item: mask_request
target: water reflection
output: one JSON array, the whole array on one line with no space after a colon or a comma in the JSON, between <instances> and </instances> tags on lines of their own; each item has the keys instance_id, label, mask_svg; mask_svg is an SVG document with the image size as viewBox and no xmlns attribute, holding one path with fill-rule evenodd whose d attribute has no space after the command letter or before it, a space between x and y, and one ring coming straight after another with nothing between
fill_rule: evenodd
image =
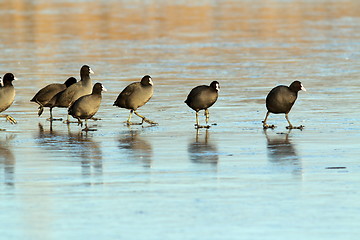
<instances>
[{"instance_id":1,"label":"water reflection","mask_svg":"<svg viewBox=\"0 0 360 240\"><path fill-rule=\"evenodd\" d=\"M208 129L206 129L205 135L203 139L200 138L200 133L199 129L197 129L195 139L195 141L190 143L188 147L188 151L190 160L195 163L206 164L210 164L216 166L218 163L219 157L218 153L217 146L211 143L209 139L210 134Z\"/></svg>"},{"instance_id":2,"label":"water reflection","mask_svg":"<svg viewBox=\"0 0 360 240\"><path fill-rule=\"evenodd\" d=\"M102 152L100 146L97 142L93 141L91 136L89 136L87 132L80 131L75 134L70 135L69 140L70 147L73 155L81 158L81 164L82 174L84 178L84 183L87 183L88 185L97 184L101 184L102 182L103 167L102 158ZM95 182L92 182L92 179L95 179Z\"/></svg>"},{"instance_id":3,"label":"water reflection","mask_svg":"<svg viewBox=\"0 0 360 240\"><path fill-rule=\"evenodd\" d=\"M126 132L124 136L122 136L119 140L119 147L121 150L125 150L125 154L131 159L135 161L141 161L144 167L149 168L151 167L152 163L152 157L153 153L151 144L147 141L139 136L140 132L140 130L134 130L129 128L128 132Z\"/></svg>"},{"instance_id":4,"label":"water reflection","mask_svg":"<svg viewBox=\"0 0 360 240\"><path fill-rule=\"evenodd\" d=\"M8 136L7 134L5 141L1 140L0 143L0 165L4 170L4 184L8 186L14 186L15 184L15 157L8 142L15 138L15 135L12 135Z\"/></svg>"},{"instance_id":5,"label":"water reflection","mask_svg":"<svg viewBox=\"0 0 360 240\"><path fill-rule=\"evenodd\" d=\"M298 175L302 175L301 161L294 146L291 142L289 138L290 130L286 133L277 133L276 136L270 136L265 128L264 133L267 140L268 160L273 163L280 167L289 167L292 169L292 173Z\"/></svg>"},{"instance_id":6,"label":"water reflection","mask_svg":"<svg viewBox=\"0 0 360 240\"><path fill-rule=\"evenodd\" d=\"M103 184L102 183L103 166L102 159L102 152L99 143L93 141L91 136L86 132L78 131L80 132L71 132L69 125L67 125L68 129L67 133L63 133L57 132L52 130L52 126L50 124L50 130L48 131L44 129L43 125L39 122L39 134L38 136L39 144L49 150L52 150L58 153L60 153L65 150L70 156L63 159L63 160L68 162L69 158L73 161L79 159L81 167L81 172L83 177L83 181L85 185Z\"/></svg>"}]
</instances>

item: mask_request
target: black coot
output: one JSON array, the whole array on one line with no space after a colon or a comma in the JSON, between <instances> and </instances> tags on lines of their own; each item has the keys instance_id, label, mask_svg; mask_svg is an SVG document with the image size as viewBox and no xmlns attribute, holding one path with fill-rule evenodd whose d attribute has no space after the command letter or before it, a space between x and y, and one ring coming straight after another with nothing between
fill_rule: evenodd
<instances>
[{"instance_id":1,"label":"black coot","mask_svg":"<svg viewBox=\"0 0 360 240\"><path fill-rule=\"evenodd\" d=\"M85 127L84 131L86 131L90 130L88 127L87 120L93 117L97 112L100 106L102 98L101 92L106 90L104 86L100 83L96 83L94 86L91 94L83 96L79 98L70 106L68 110L68 114L72 116L77 119L78 119L78 122L82 125L81 119L85 119Z\"/></svg>"},{"instance_id":2,"label":"black coot","mask_svg":"<svg viewBox=\"0 0 360 240\"><path fill-rule=\"evenodd\" d=\"M196 87L191 90L185 101L186 104L196 112L196 122L195 127L198 128L210 128L210 126L208 125L203 126L199 124L198 116L198 112L201 110L205 110L206 122L206 124L208 124L209 118L209 112L208 108L212 106L217 100L218 96L218 93L220 89L219 82L215 81L214 81L212 82L211 82L210 86L205 85L201 85Z\"/></svg>"},{"instance_id":3,"label":"black coot","mask_svg":"<svg viewBox=\"0 0 360 240\"><path fill-rule=\"evenodd\" d=\"M11 73L6 73L3 78L3 82L2 86L0 83L0 113L4 111L9 108L12 104L14 100L15 96L15 89L12 83L12 81L17 80L17 78ZM16 124L16 120L14 118L9 115L0 115L0 117L5 117L7 121L8 121L13 124Z\"/></svg>"},{"instance_id":4,"label":"black coot","mask_svg":"<svg viewBox=\"0 0 360 240\"><path fill-rule=\"evenodd\" d=\"M62 93L57 96L54 106L55 107L67 108L74 102L79 98L82 96L87 95L92 93L92 81L89 75L94 73L91 68L87 65L83 65L80 70L80 74L81 80L76 83L72 85L65 89ZM69 116L68 114L68 120L65 122L69 123Z\"/></svg>"},{"instance_id":5,"label":"black coot","mask_svg":"<svg viewBox=\"0 0 360 240\"><path fill-rule=\"evenodd\" d=\"M73 77L69 77L63 84L59 83L53 83L46 86L39 90L35 95L30 101L33 102L37 103L39 106L38 116L39 116L43 113L44 107L49 107L50 109L50 120L53 120L52 113L53 104L49 103L56 94L63 91L70 86L75 83L76 83L76 79Z\"/></svg>"},{"instance_id":6,"label":"black coot","mask_svg":"<svg viewBox=\"0 0 360 240\"><path fill-rule=\"evenodd\" d=\"M268 117L270 113L279 114L285 114L285 117L289 124L288 129L292 129L296 128L301 129L305 126L294 127L290 122L288 118L288 113L289 113L297 98L299 90L307 91L303 86L300 81L293 81L290 86L281 85L274 88L270 91L266 98L266 106L268 111L265 118L263 122L263 129L272 128L276 127L273 125L268 125L266 122Z\"/></svg>"},{"instance_id":7,"label":"black coot","mask_svg":"<svg viewBox=\"0 0 360 240\"><path fill-rule=\"evenodd\" d=\"M153 83L151 78L148 74L142 78L140 82L136 82L132 83L125 88L119 95L113 105L119 107L131 110L130 111L130 114L126 124L131 125L141 125L144 121L150 124L154 125L158 124L156 122L152 121L137 113L137 109L147 103L153 95ZM133 112L142 119L142 123L131 123L131 117Z\"/></svg>"}]
</instances>

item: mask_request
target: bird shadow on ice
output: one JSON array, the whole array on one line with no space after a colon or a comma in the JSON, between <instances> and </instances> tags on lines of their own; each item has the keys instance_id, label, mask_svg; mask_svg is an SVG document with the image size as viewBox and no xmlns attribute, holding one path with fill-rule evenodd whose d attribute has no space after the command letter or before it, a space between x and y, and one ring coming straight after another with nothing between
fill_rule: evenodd
<instances>
[{"instance_id":1,"label":"bird shadow on ice","mask_svg":"<svg viewBox=\"0 0 360 240\"><path fill-rule=\"evenodd\" d=\"M302 166L300 157L299 157L295 146L292 142L290 136L291 130L285 133L281 132L282 133L275 133L274 131L268 132L269 130L264 129L264 134L266 138L267 142L267 154L269 162L273 164L278 169L287 171L291 171L292 174L297 175L302 175Z\"/></svg>"},{"instance_id":2,"label":"bird shadow on ice","mask_svg":"<svg viewBox=\"0 0 360 240\"><path fill-rule=\"evenodd\" d=\"M153 153L152 146L146 139L140 136L140 135L142 131L137 129L136 130L132 129L129 126L129 130L122 134L118 141L119 141L119 145L118 146L120 150L124 150L124 154L128 157L126 158L136 162L141 162L144 168L151 168L152 162Z\"/></svg>"},{"instance_id":3,"label":"bird shadow on ice","mask_svg":"<svg viewBox=\"0 0 360 240\"><path fill-rule=\"evenodd\" d=\"M71 132L70 127L67 125L68 131L66 132L58 132L53 130L50 125L50 130L46 130L41 123L38 124L39 130L38 135L35 137L39 145L46 150L51 152L60 154L63 153L63 157L57 157L53 160L69 162L79 162L81 167L81 172L83 179L83 183L86 185L93 185L102 183L103 166L102 159L103 158L101 148L98 142L92 140L91 135L86 132L79 131L75 132Z\"/></svg>"},{"instance_id":4,"label":"bird shadow on ice","mask_svg":"<svg viewBox=\"0 0 360 240\"><path fill-rule=\"evenodd\" d=\"M197 129L196 131L195 140L192 141L188 146L188 150L189 158L193 163L204 164L208 164L213 166L216 167L218 163L219 159L219 155L217 147L211 140L210 142L210 134L208 129L205 130L205 134L203 134L201 130ZM200 135L205 135L203 136Z\"/></svg>"},{"instance_id":5,"label":"bird shadow on ice","mask_svg":"<svg viewBox=\"0 0 360 240\"><path fill-rule=\"evenodd\" d=\"M4 172L3 176L3 180L5 185L10 187L14 187L15 183L15 165L16 161L10 145L11 140L15 138L15 135L6 135L6 136L5 140L0 140L0 168L3 168Z\"/></svg>"}]
</instances>

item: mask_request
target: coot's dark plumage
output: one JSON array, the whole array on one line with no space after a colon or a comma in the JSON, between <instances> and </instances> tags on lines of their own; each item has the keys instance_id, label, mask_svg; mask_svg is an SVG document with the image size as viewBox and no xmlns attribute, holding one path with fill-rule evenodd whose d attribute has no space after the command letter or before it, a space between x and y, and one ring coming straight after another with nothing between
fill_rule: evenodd
<instances>
[{"instance_id":1,"label":"coot's dark plumage","mask_svg":"<svg viewBox=\"0 0 360 240\"><path fill-rule=\"evenodd\" d=\"M35 95L30 101L32 102L36 102L39 106L38 117L39 115L40 117L43 112L44 107L49 107L50 109L50 120L53 120L52 113L53 104L48 104L56 94L63 91L70 86L75 83L76 83L76 79L73 77L69 77L63 84L59 83L53 83L46 86L39 90Z\"/></svg>"},{"instance_id":2,"label":"coot's dark plumage","mask_svg":"<svg viewBox=\"0 0 360 240\"><path fill-rule=\"evenodd\" d=\"M2 86L0 83L0 113L4 111L9 108L12 104L14 100L15 96L15 89L12 83L12 81L16 80L15 76L11 73L6 73L3 78L3 82ZM7 121L8 121L13 124L16 124L16 120L12 117L8 115L0 115L0 117L5 117Z\"/></svg>"},{"instance_id":3,"label":"coot's dark plumage","mask_svg":"<svg viewBox=\"0 0 360 240\"><path fill-rule=\"evenodd\" d=\"M119 95L113 105L118 107L125 108L130 110L130 114L127 123L128 125L139 124L143 124L144 121L150 124L158 124L140 115L136 111L137 109L147 103L153 95L153 83L151 78L148 74L142 78L140 82L136 82L132 83L125 88ZM133 112L142 119L142 123L131 123L131 117Z\"/></svg>"},{"instance_id":4,"label":"coot's dark plumage","mask_svg":"<svg viewBox=\"0 0 360 240\"><path fill-rule=\"evenodd\" d=\"M97 112L100 106L102 97L101 92L106 90L101 83L96 83L94 86L91 94L83 96L79 98L70 106L67 113L77 119L79 123L81 123L81 119L85 119L85 122L86 126L84 130L89 130L87 123L87 120L93 117Z\"/></svg>"},{"instance_id":5,"label":"coot's dark plumage","mask_svg":"<svg viewBox=\"0 0 360 240\"><path fill-rule=\"evenodd\" d=\"M199 123L198 116L198 112L201 110L205 110L206 122L207 125L209 118L209 112L208 108L212 106L217 100L218 96L218 92L220 89L219 82L215 81L214 81L212 82L211 82L210 86L205 85L201 85L196 87L191 90L185 101L186 104L196 112L196 122L195 127L198 128L207 128L211 127L209 125L203 126L202 127Z\"/></svg>"},{"instance_id":6,"label":"coot's dark plumage","mask_svg":"<svg viewBox=\"0 0 360 240\"><path fill-rule=\"evenodd\" d=\"M67 108L80 97L89 94L91 94L92 90L92 81L89 75L94 73L88 65L83 65L81 69L80 70L80 77L81 77L80 81L72 85L67 88L58 96L57 97L55 102L54 107L58 107ZM69 121L69 117L68 115L68 119Z\"/></svg>"},{"instance_id":7,"label":"coot's dark plumage","mask_svg":"<svg viewBox=\"0 0 360 240\"><path fill-rule=\"evenodd\" d=\"M263 126L266 130L266 128L273 128L276 126L266 124L267 119L270 113L279 114L285 114L285 117L289 124L288 129L299 128L303 128L303 126L298 127L294 127L290 122L288 118L288 113L289 113L297 98L299 90L307 91L303 86L300 81L293 81L290 86L281 85L274 88L270 91L266 98L266 106L268 111L265 118L263 122Z\"/></svg>"}]
</instances>

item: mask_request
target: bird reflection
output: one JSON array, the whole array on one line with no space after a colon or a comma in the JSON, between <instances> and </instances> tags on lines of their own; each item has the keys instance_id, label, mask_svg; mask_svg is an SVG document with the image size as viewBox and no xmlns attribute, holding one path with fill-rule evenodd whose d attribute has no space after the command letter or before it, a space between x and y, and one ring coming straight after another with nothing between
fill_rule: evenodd
<instances>
[{"instance_id":1,"label":"bird reflection","mask_svg":"<svg viewBox=\"0 0 360 240\"><path fill-rule=\"evenodd\" d=\"M217 147L210 142L209 139L209 131L207 128L206 130L204 139L200 139L199 129L197 129L196 134L195 141L189 144L188 147L188 151L190 160L195 163L208 164L210 164L216 166L218 163L219 157Z\"/></svg>"},{"instance_id":2,"label":"bird reflection","mask_svg":"<svg viewBox=\"0 0 360 240\"><path fill-rule=\"evenodd\" d=\"M84 182L89 185L102 183L101 177L103 173L102 154L101 148L97 142L93 141L91 137L87 133L81 132L75 133L77 134L72 134L69 140L71 150L74 155L81 158L82 176L89 181ZM92 179L94 177L98 180L94 183L92 183Z\"/></svg>"},{"instance_id":3,"label":"bird reflection","mask_svg":"<svg viewBox=\"0 0 360 240\"><path fill-rule=\"evenodd\" d=\"M8 142L15 138L15 135L9 135L11 136L6 136L6 140L4 141L0 141L0 165L4 170L4 183L5 185L13 187L15 184L15 157Z\"/></svg>"},{"instance_id":4,"label":"bird reflection","mask_svg":"<svg viewBox=\"0 0 360 240\"><path fill-rule=\"evenodd\" d=\"M129 130L125 135L125 136L120 138L119 141L119 148L125 151L129 158L135 161L141 161L144 167L149 168L151 167L152 163L152 157L153 153L151 144L147 141L139 136L140 131L139 130L135 130L129 129Z\"/></svg>"},{"instance_id":5,"label":"bird reflection","mask_svg":"<svg viewBox=\"0 0 360 240\"><path fill-rule=\"evenodd\" d=\"M291 167L293 170L293 174L300 175L302 174L301 161L296 151L295 146L291 142L289 138L290 130L286 133L278 133L276 138L274 135L270 137L265 128L264 133L267 139L267 143L268 157L269 161L280 166L287 167Z\"/></svg>"},{"instance_id":6,"label":"bird reflection","mask_svg":"<svg viewBox=\"0 0 360 240\"><path fill-rule=\"evenodd\" d=\"M38 138L41 146L46 148L46 149L60 152L65 150L67 154L69 154L72 161L76 160L78 158L80 159L82 175L85 180L83 184L88 185L101 184L102 182L103 165L102 162L102 152L100 147L98 143L92 140L92 136L89 136L87 132L71 132L69 126L67 133L53 131L51 125L49 131L44 130L44 128L40 122L39 125L39 134Z\"/></svg>"}]
</instances>

